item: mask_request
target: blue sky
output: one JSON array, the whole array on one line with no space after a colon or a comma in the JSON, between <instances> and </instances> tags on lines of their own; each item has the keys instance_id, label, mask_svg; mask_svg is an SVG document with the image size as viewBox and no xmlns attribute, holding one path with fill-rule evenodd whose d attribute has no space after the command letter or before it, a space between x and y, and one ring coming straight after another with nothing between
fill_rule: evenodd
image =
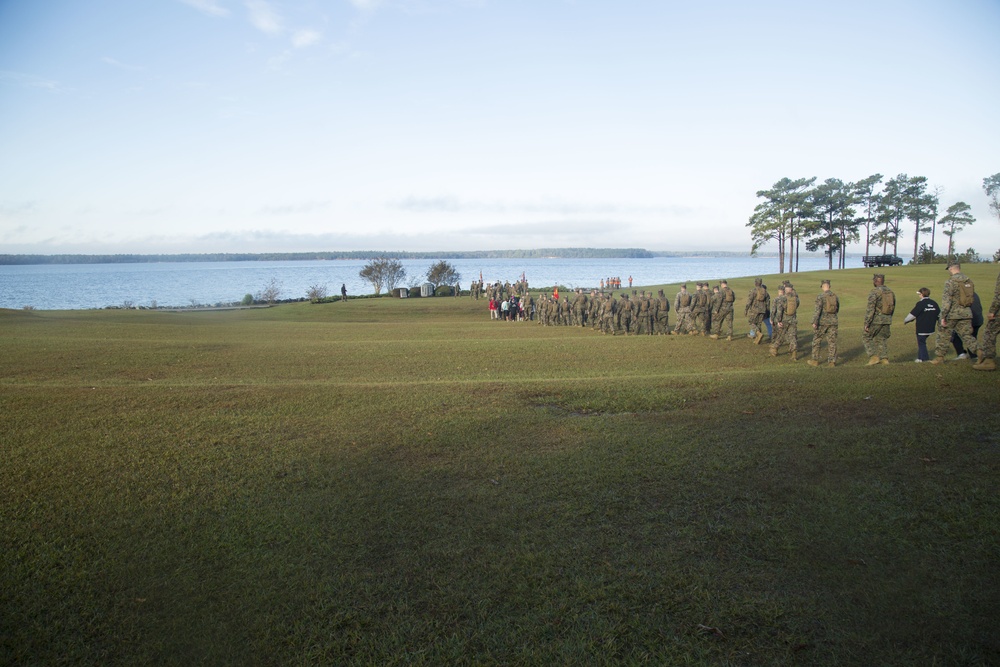
<instances>
[{"instance_id":1,"label":"blue sky","mask_svg":"<svg viewBox=\"0 0 1000 667\"><path fill-rule=\"evenodd\" d=\"M873 173L922 175L941 188L941 210L960 199L971 204L978 222L957 237L957 246L991 254L1000 247L1000 222L988 210L981 179L1000 171L1000 3L995 1L731 2L516 0L0 0L0 253L210 252L344 250L461 250L566 246L641 247L658 250L749 250L748 218L757 202L755 192L786 176L858 180Z\"/></svg>"}]
</instances>

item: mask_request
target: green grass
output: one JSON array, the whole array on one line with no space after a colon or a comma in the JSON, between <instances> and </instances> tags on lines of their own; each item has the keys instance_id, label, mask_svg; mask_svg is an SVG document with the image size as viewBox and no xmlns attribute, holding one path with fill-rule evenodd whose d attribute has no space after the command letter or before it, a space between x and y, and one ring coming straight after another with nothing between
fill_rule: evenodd
<instances>
[{"instance_id":1,"label":"green grass","mask_svg":"<svg viewBox=\"0 0 1000 667\"><path fill-rule=\"evenodd\" d=\"M690 337L608 337L583 329L490 322L485 302L465 299L374 299L229 312L76 311L0 311L0 522L0 664L438 664L983 665L1000 663L1000 622L999 373L977 373L958 361L939 367L915 364L913 329L900 323L921 285L940 297L943 267L902 267L884 271L899 300L889 366L866 368L859 335L870 270L831 273L842 303L839 368L811 368L742 339L730 343ZM793 278L808 310L823 274L799 274ZM969 269L984 297L993 288L996 266ZM799 350L812 340L804 312ZM732 285L742 297L753 282L743 278Z\"/></svg>"}]
</instances>

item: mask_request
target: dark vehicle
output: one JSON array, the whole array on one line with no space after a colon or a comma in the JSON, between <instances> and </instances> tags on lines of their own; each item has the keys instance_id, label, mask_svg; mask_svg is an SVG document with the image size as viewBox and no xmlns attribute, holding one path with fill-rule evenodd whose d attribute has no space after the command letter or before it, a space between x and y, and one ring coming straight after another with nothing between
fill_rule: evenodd
<instances>
[{"instance_id":1,"label":"dark vehicle","mask_svg":"<svg viewBox=\"0 0 1000 667\"><path fill-rule=\"evenodd\" d=\"M903 259L895 255L871 255L863 257L863 263L865 267L901 266L903 263Z\"/></svg>"}]
</instances>

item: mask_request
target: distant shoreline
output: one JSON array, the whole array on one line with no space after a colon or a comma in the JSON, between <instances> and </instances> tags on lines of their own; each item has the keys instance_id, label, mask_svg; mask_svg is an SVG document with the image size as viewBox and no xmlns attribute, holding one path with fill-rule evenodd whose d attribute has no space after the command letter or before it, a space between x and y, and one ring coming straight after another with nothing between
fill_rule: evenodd
<instances>
[{"instance_id":1,"label":"distant shoreline","mask_svg":"<svg viewBox=\"0 0 1000 667\"><path fill-rule=\"evenodd\" d=\"M748 252L718 251L651 251L640 248L543 248L487 251L449 251L427 252L397 251L339 251L272 253L200 253L153 254L0 254L0 265L97 264L188 262L303 261L332 260L366 260L382 256L400 259L538 259L558 258L563 259L645 259L657 257L746 257L755 256ZM779 256L775 253L756 253L758 258L773 258Z\"/></svg>"}]
</instances>

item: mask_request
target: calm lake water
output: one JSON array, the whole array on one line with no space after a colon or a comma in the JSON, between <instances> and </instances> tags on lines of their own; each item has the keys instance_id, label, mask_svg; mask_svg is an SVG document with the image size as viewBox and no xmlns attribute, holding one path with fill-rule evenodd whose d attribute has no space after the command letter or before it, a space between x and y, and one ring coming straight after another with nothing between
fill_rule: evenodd
<instances>
[{"instance_id":1,"label":"calm lake water","mask_svg":"<svg viewBox=\"0 0 1000 667\"><path fill-rule=\"evenodd\" d=\"M338 294L343 283L351 295L372 294L374 289L358 275L366 260L319 261L102 264L0 266L0 308L18 309L28 306L48 310L88 309L122 305L167 307L239 303L245 294L258 294L272 278L281 283L283 299L304 297L312 285L325 285L331 294ZM646 259L466 259L448 260L461 273L461 285L465 289L482 274L485 281L516 281L523 272L531 286L599 287L600 279L618 275L626 286L629 275L637 286L777 273L778 264L776 258L726 257L659 257ZM408 274L403 286L419 285L434 260L401 260ZM826 257L803 257L799 265L802 272L827 268ZM860 266L860 257L847 259L849 267Z\"/></svg>"}]
</instances>

